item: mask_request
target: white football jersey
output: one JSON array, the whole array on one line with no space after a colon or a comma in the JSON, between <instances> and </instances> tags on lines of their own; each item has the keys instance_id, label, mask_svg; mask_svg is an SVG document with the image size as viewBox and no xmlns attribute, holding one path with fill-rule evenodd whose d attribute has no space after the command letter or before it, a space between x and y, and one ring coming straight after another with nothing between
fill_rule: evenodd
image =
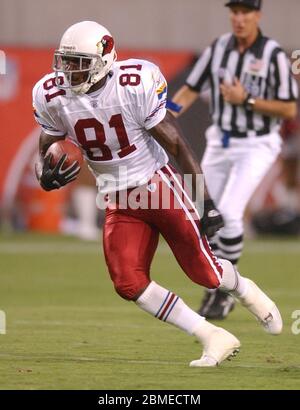
<instances>
[{"instance_id":1,"label":"white football jersey","mask_svg":"<svg viewBox=\"0 0 300 410\"><path fill-rule=\"evenodd\" d=\"M147 61L135 59L116 62L107 78L105 85L94 93L77 95L68 90L58 89L55 82L55 73L47 75L36 84L33 90L33 101L35 117L45 133L54 136L67 136L82 148L84 156L96 178L99 191L103 194L140 185L147 182L159 168L163 167L168 161L168 157L165 151L147 131L162 121L166 114L167 82L157 66ZM59 77L59 81L64 82L63 77Z\"/></svg>"}]
</instances>

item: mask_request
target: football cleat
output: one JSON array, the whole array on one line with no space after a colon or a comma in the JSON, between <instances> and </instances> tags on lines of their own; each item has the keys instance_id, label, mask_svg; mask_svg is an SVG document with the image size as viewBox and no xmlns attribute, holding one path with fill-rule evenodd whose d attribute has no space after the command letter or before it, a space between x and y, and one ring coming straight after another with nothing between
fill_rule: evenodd
<instances>
[{"instance_id":1,"label":"football cleat","mask_svg":"<svg viewBox=\"0 0 300 410\"><path fill-rule=\"evenodd\" d=\"M223 291L218 289L211 291L206 291L200 308L198 312L200 315L208 319L221 320L227 317L230 312L234 309L235 303L233 297L229 294Z\"/></svg>"},{"instance_id":2,"label":"football cleat","mask_svg":"<svg viewBox=\"0 0 300 410\"><path fill-rule=\"evenodd\" d=\"M200 359L190 362L190 367L214 367L220 365L225 359L230 360L231 358L236 356L239 351L240 343L238 339L233 335L224 329L219 327L215 327L204 346L203 354Z\"/></svg>"},{"instance_id":3,"label":"football cleat","mask_svg":"<svg viewBox=\"0 0 300 410\"><path fill-rule=\"evenodd\" d=\"M277 335L281 333L283 325L282 319L279 311L274 302L250 279L246 279L248 282L248 289L246 295L242 298L238 298L242 305L245 307L256 317L263 327L265 331L273 335Z\"/></svg>"}]
</instances>

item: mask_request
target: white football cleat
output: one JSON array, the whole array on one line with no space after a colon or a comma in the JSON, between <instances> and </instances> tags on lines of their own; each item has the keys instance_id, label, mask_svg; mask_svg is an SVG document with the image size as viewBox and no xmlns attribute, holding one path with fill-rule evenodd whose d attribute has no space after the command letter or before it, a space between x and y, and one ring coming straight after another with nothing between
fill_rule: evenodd
<instances>
[{"instance_id":1,"label":"white football cleat","mask_svg":"<svg viewBox=\"0 0 300 410\"><path fill-rule=\"evenodd\" d=\"M235 357L239 351L240 346L240 342L237 338L227 331L219 327L215 327L215 328L211 333L207 341L204 345L203 353L200 359L190 362L190 367L214 367L218 365L226 359L230 360L231 357Z\"/></svg>"},{"instance_id":2,"label":"white football cleat","mask_svg":"<svg viewBox=\"0 0 300 410\"><path fill-rule=\"evenodd\" d=\"M281 333L283 325L282 319L279 311L277 307L273 301L250 279L246 279L248 282L248 289L246 295L242 298L238 298L242 305L248 309L258 320L262 325L265 331L273 335L277 335Z\"/></svg>"}]
</instances>

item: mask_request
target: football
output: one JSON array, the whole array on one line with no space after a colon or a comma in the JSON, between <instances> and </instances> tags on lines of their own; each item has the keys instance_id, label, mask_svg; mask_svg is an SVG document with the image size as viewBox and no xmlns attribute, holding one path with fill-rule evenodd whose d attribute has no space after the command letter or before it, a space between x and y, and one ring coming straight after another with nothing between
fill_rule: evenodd
<instances>
[{"instance_id":1,"label":"football","mask_svg":"<svg viewBox=\"0 0 300 410\"><path fill-rule=\"evenodd\" d=\"M65 161L62 169L66 169L75 161L77 161L81 168L83 161L83 157L81 151L79 147L69 140L61 140L51 144L45 155L52 154L52 157L50 165L52 169L59 160L63 154L67 154L67 157Z\"/></svg>"}]
</instances>

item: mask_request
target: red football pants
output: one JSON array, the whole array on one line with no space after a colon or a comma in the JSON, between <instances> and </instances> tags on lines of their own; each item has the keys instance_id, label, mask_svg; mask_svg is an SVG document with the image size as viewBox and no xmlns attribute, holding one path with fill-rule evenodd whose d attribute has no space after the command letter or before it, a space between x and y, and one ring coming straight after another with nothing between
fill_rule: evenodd
<instances>
[{"instance_id":1,"label":"red football pants","mask_svg":"<svg viewBox=\"0 0 300 410\"><path fill-rule=\"evenodd\" d=\"M158 243L159 233L163 235L182 269L192 281L208 288L215 288L219 286L222 274L222 267L212 252L205 236L200 234L200 224L195 215L192 203L183 189L182 182L177 173L174 180L174 169L167 165L157 172L149 183L139 188L138 195L135 190L126 193L126 200L130 199L132 195L140 200L141 208L149 208L149 204L155 203L154 209L120 209L124 204L119 198L109 206L106 212L103 234L104 254L111 278L118 294L125 299L133 300L150 284L150 266ZM169 204L162 200L168 196L170 199Z\"/></svg>"}]
</instances>

